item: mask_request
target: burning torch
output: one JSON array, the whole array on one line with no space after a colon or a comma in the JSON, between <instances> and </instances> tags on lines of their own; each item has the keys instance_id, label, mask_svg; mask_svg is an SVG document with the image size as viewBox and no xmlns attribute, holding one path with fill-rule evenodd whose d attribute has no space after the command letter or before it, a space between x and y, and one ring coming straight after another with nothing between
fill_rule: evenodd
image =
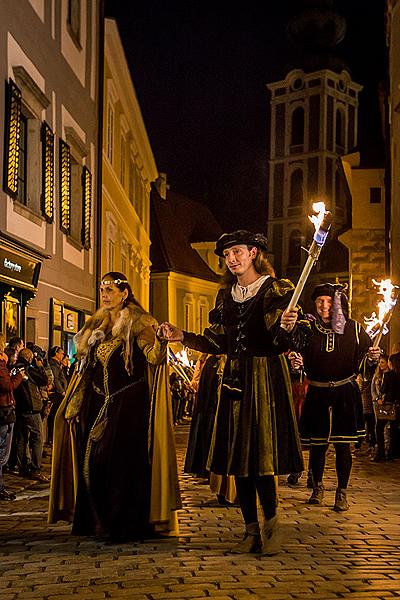
<instances>
[{"instance_id":1,"label":"burning torch","mask_svg":"<svg viewBox=\"0 0 400 600\"><path fill-rule=\"evenodd\" d=\"M170 365L175 372L179 376L190 385L191 385L191 380L187 374L184 367L181 363L181 362L173 352L171 348L169 348L168 361Z\"/></svg>"},{"instance_id":2,"label":"burning torch","mask_svg":"<svg viewBox=\"0 0 400 600\"><path fill-rule=\"evenodd\" d=\"M363 319L366 325L366 331L373 340L373 347L376 348L379 346L382 336L387 334L388 330L388 324L391 318L396 305L400 289L399 286L393 285L390 279L382 280L379 282L373 279L372 281L378 288L378 294L383 296L382 300L378 303L378 316L374 311L371 316Z\"/></svg>"},{"instance_id":3,"label":"burning torch","mask_svg":"<svg viewBox=\"0 0 400 600\"><path fill-rule=\"evenodd\" d=\"M324 245L333 220L332 212L325 210L325 203L323 202L313 203L312 208L317 215L313 215L309 216L310 221L314 224L315 230L312 243L307 251L308 257L298 281L287 309L289 311L293 310L296 305L313 266L318 260L321 250Z\"/></svg>"}]
</instances>

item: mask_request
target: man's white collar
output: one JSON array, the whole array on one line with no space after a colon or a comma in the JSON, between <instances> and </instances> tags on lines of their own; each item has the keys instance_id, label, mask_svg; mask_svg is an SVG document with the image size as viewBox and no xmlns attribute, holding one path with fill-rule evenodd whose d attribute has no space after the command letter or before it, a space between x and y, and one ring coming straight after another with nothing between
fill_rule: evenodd
<instances>
[{"instance_id":1,"label":"man's white collar","mask_svg":"<svg viewBox=\"0 0 400 600\"><path fill-rule=\"evenodd\" d=\"M270 275L262 275L256 280L252 283L247 286L243 286L238 283L232 286L231 293L234 301L239 302L243 302L251 298L256 295L262 285Z\"/></svg>"}]
</instances>

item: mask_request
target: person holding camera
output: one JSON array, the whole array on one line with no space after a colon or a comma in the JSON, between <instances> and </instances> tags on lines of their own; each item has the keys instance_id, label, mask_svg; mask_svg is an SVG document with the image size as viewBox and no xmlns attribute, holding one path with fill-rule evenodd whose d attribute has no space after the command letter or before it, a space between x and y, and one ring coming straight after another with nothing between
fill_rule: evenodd
<instances>
[{"instance_id":1,"label":"person holding camera","mask_svg":"<svg viewBox=\"0 0 400 600\"><path fill-rule=\"evenodd\" d=\"M48 356L49 356L49 365L53 373L53 387L50 393L51 407L47 420L48 430L48 440L51 444L53 439L54 419L57 411L63 400L68 384L63 364L62 363L66 354L62 347L58 346L55 346L50 349Z\"/></svg>"},{"instance_id":2,"label":"person holding camera","mask_svg":"<svg viewBox=\"0 0 400 600\"><path fill-rule=\"evenodd\" d=\"M17 465L20 473L26 477L47 483L48 479L41 471L41 466L43 446L43 436L41 412L43 407L43 396L40 388L47 386L48 380L42 361L39 357L34 357L34 353L28 348L24 348L19 352L18 359L13 370L23 372L23 381L15 392L17 419L16 435L17 457Z\"/></svg>"},{"instance_id":3,"label":"person holding camera","mask_svg":"<svg viewBox=\"0 0 400 600\"><path fill-rule=\"evenodd\" d=\"M13 394L13 390L19 386L22 380L22 374L18 371L11 375L7 367L8 356L5 352L5 336L0 332L0 500L11 501L15 499L15 495L7 491L4 485L3 474L3 466L8 462L11 447L14 425L16 417L15 412L15 400Z\"/></svg>"}]
</instances>

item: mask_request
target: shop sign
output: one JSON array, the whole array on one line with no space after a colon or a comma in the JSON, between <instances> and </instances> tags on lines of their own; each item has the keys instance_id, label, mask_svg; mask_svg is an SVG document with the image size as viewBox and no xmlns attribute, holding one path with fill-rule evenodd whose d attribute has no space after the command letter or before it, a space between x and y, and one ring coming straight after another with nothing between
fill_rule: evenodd
<instances>
[{"instance_id":1,"label":"shop sign","mask_svg":"<svg viewBox=\"0 0 400 600\"><path fill-rule=\"evenodd\" d=\"M24 287L35 288L36 289L40 266L40 262L34 260L11 251L6 248L0 246L0 279L9 283Z\"/></svg>"}]
</instances>

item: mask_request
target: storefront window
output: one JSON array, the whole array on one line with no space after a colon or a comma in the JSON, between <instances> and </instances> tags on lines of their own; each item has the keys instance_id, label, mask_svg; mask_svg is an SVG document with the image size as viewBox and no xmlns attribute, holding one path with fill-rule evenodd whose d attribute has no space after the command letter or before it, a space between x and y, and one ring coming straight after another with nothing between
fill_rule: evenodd
<instances>
[{"instance_id":1,"label":"storefront window","mask_svg":"<svg viewBox=\"0 0 400 600\"><path fill-rule=\"evenodd\" d=\"M4 300L4 329L6 336L7 340L14 336L19 335L20 327L20 305L18 301L14 298L7 295Z\"/></svg>"}]
</instances>

